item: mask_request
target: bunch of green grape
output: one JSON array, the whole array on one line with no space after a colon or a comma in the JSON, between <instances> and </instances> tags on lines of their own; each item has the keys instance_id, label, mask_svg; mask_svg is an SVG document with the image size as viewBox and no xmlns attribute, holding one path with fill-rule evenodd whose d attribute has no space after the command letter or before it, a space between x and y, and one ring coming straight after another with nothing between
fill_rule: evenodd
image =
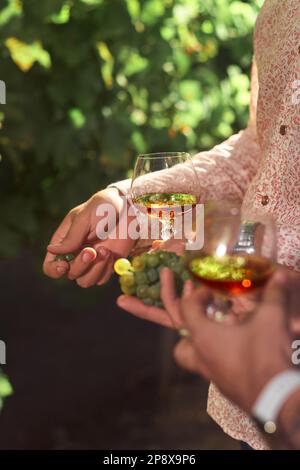
<instances>
[{"instance_id":1,"label":"bunch of green grape","mask_svg":"<svg viewBox=\"0 0 300 470\"><path fill-rule=\"evenodd\" d=\"M152 305L163 308L163 304L160 297L160 271L165 267L171 268L175 276L176 288L180 295L184 282L190 278L189 272L186 269L183 257L178 256L174 253L163 250L158 250L153 252L147 253L134 257L131 262L127 259L120 258L115 262L114 269L116 273L120 276L120 283L121 289L124 294L137 296L145 305Z\"/></svg>"}]
</instances>

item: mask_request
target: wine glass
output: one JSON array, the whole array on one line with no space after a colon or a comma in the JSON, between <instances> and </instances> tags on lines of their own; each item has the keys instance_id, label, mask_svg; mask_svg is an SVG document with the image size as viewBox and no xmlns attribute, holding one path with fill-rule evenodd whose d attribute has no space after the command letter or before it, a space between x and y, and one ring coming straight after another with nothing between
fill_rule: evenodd
<instances>
[{"instance_id":1,"label":"wine glass","mask_svg":"<svg viewBox=\"0 0 300 470\"><path fill-rule=\"evenodd\" d=\"M238 296L245 297L246 293L253 301L275 270L276 254L276 227L272 218L264 214L260 215L256 213L243 211L239 203L233 201L211 202L204 204L204 247L198 251L187 251L185 255L188 269L194 279L199 282L212 288L214 292L214 302L207 307L207 315L217 321L222 321L227 313L231 310L232 302Z\"/></svg>"},{"instance_id":2,"label":"wine glass","mask_svg":"<svg viewBox=\"0 0 300 470\"><path fill-rule=\"evenodd\" d=\"M199 201L200 187L190 154L183 152L162 152L156 153L139 155L135 164L131 188L131 195L134 206L141 217L146 216L147 220L158 221L161 225L161 231L159 238L167 240L175 235L176 231L176 219L181 218L186 212L191 211Z\"/></svg>"}]
</instances>

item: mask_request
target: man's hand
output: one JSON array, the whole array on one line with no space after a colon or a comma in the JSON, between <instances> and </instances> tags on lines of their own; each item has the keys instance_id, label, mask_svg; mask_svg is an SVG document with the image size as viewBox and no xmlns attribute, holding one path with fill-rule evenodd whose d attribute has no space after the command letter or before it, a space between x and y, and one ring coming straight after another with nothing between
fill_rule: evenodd
<instances>
[{"instance_id":1,"label":"man's hand","mask_svg":"<svg viewBox=\"0 0 300 470\"><path fill-rule=\"evenodd\" d=\"M127 257L129 253L134 245L135 241L127 237L127 239L111 239L101 240L97 237L96 230L97 224L102 218L96 215L97 207L102 204L111 204L120 218L128 210L127 203L124 198L120 197L119 192L113 188L109 188L97 193L84 203L71 210L66 216L54 234L48 247L43 266L44 273L50 277L56 279L66 275L71 280L76 280L77 284L82 287L89 287L96 284L99 285L105 283L110 277L113 271L113 264L116 258L121 257ZM69 253L75 253L75 259L69 263L65 261L56 261L55 258L57 254L66 254ZM134 218L128 217L128 222Z\"/></svg>"},{"instance_id":2,"label":"man's hand","mask_svg":"<svg viewBox=\"0 0 300 470\"><path fill-rule=\"evenodd\" d=\"M206 307L211 299L211 292L205 288L199 289L182 298L181 310L185 326L190 333L190 337L180 341L175 350L175 358L181 366L193 372L200 373L209 380L213 381L226 396L246 411L250 411L258 395L268 381L278 373L294 366L291 361L293 334L290 328L292 324L296 325L295 318L299 313L299 301L300 279L299 274L289 273L280 269L274 276L265 290L262 301L254 314L243 322L236 323L232 325L214 323L205 316Z\"/></svg>"}]
</instances>

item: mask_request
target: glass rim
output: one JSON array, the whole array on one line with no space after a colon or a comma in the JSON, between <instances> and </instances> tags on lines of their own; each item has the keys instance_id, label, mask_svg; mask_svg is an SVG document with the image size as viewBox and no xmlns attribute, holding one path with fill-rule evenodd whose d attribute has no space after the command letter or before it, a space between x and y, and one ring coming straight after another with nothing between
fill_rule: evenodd
<instances>
[{"instance_id":1,"label":"glass rim","mask_svg":"<svg viewBox=\"0 0 300 470\"><path fill-rule=\"evenodd\" d=\"M187 152L153 152L155 153L139 154L137 158L138 159L159 159L169 157L174 157L186 156L190 158L191 158L191 154Z\"/></svg>"}]
</instances>

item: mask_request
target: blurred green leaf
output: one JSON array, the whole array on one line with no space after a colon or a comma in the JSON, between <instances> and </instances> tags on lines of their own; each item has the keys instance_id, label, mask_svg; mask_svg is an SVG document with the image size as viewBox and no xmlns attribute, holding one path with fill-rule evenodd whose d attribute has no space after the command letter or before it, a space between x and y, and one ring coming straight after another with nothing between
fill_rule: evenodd
<instances>
[{"instance_id":1,"label":"blurred green leaf","mask_svg":"<svg viewBox=\"0 0 300 470\"><path fill-rule=\"evenodd\" d=\"M4 399L9 396L13 393L13 390L11 385L7 377L2 371L0 368L0 412L3 406Z\"/></svg>"}]
</instances>

